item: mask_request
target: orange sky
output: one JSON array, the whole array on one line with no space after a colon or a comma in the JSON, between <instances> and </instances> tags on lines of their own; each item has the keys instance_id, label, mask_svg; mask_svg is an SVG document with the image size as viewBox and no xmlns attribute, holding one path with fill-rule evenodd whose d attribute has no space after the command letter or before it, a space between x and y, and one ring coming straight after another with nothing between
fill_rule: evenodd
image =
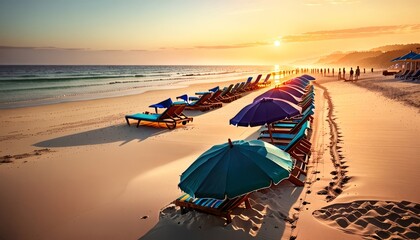
<instances>
[{"instance_id":1,"label":"orange sky","mask_svg":"<svg viewBox=\"0 0 420 240\"><path fill-rule=\"evenodd\" d=\"M84 1L80 0L68 1L42 0L37 1L23 0L15 1L9 0L0 2L0 64L200 64L287 64L298 59L310 59L337 51L364 50L388 44L419 43L420 35L420 22L417 17L419 0L412 0L391 1L387 0L298 0L294 1L262 0L207 0L137 1L133 0L119 1L110 0L98 1ZM277 48L274 44L276 40L281 42Z\"/></svg>"}]
</instances>

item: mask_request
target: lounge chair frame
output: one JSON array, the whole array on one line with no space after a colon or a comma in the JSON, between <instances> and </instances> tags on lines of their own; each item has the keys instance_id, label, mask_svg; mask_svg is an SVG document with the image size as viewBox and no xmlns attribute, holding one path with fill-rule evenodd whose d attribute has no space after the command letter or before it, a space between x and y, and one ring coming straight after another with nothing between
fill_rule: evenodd
<instances>
[{"instance_id":1,"label":"lounge chair frame","mask_svg":"<svg viewBox=\"0 0 420 240\"><path fill-rule=\"evenodd\" d=\"M137 120L137 129L140 125L141 121L151 122L158 123L159 126L162 123L166 125L167 128L171 130L176 128L177 124L181 123L183 125L193 121L193 118L187 116L182 112L185 108L186 104L174 104L169 107L161 114L151 114L141 113L130 115L126 115L125 120L130 127L130 123L129 119Z\"/></svg>"}]
</instances>

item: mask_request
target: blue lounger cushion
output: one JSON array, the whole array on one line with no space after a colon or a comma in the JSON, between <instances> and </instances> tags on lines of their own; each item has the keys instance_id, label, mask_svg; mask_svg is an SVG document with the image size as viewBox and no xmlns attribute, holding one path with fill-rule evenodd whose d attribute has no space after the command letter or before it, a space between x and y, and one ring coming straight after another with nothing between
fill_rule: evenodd
<instances>
[{"instance_id":1,"label":"blue lounger cushion","mask_svg":"<svg viewBox=\"0 0 420 240\"><path fill-rule=\"evenodd\" d=\"M137 114L127 115L125 116L132 119L140 120L153 121L157 121L161 114L151 114L139 113L135 113Z\"/></svg>"}]
</instances>

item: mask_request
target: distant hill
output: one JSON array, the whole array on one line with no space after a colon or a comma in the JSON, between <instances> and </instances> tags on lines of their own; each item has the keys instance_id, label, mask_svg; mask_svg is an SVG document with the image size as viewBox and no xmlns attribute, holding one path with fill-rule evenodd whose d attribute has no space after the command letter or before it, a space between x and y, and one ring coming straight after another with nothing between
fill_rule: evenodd
<instances>
[{"instance_id":1,"label":"distant hill","mask_svg":"<svg viewBox=\"0 0 420 240\"><path fill-rule=\"evenodd\" d=\"M391 60L395 58L403 55L407 53L412 50L415 51L418 47L420 50L420 42L415 44L411 44L401 45L403 44L390 45L374 48L368 51L354 52L350 52L344 53L340 52L336 52L320 58L314 63L317 65L330 66L334 66L338 67L343 66L353 66L357 65L363 68L387 68L392 65Z\"/></svg>"}]
</instances>

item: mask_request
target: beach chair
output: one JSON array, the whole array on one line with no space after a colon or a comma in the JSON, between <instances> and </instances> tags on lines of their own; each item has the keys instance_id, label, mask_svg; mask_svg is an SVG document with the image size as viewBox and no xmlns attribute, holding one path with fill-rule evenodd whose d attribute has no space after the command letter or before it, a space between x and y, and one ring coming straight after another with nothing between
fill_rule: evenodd
<instances>
[{"instance_id":1,"label":"beach chair","mask_svg":"<svg viewBox=\"0 0 420 240\"><path fill-rule=\"evenodd\" d=\"M396 78L401 79L402 79L411 71L407 69L408 70L406 70L401 74L397 76L396 77Z\"/></svg>"},{"instance_id":2,"label":"beach chair","mask_svg":"<svg viewBox=\"0 0 420 240\"><path fill-rule=\"evenodd\" d=\"M209 89L209 91L214 93L218 91L219 90L219 86L216 86L216 87Z\"/></svg>"},{"instance_id":3,"label":"beach chair","mask_svg":"<svg viewBox=\"0 0 420 240\"><path fill-rule=\"evenodd\" d=\"M187 110L195 110L206 111L210 110L219 106L219 104L216 104L210 103L207 101L212 95L212 93L208 92L206 93L204 93L198 100L187 104L185 108Z\"/></svg>"},{"instance_id":4,"label":"beach chair","mask_svg":"<svg viewBox=\"0 0 420 240\"><path fill-rule=\"evenodd\" d=\"M274 138L272 139L293 139L296 135L298 133L295 133L280 131L276 129L272 129L271 131L271 137L269 131L267 130L265 130L261 131L259 137L257 138L261 140L264 139L269 139L270 137ZM305 123L301 124L297 124L296 126L300 125L299 130L302 128L308 129L309 127L309 121L300 121ZM306 133L305 134L306 136Z\"/></svg>"},{"instance_id":5,"label":"beach chair","mask_svg":"<svg viewBox=\"0 0 420 240\"><path fill-rule=\"evenodd\" d=\"M264 81L263 82L258 84L258 87L268 87L266 86L271 85L271 80L269 80L271 76L271 73L267 74L267 75Z\"/></svg>"},{"instance_id":6,"label":"beach chair","mask_svg":"<svg viewBox=\"0 0 420 240\"><path fill-rule=\"evenodd\" d=\"M233 84L229 85L230 86L224 88L221 93L218 99L220 101L224 103L228 103L233 101L237 99L237 97L235 96L229 96L229 92L230 92L234 85Z\"/></svg>"},{"instance_id":7,"label":"beach chair","mask_svg":"<svg viewBox=\"0 0 420 240\"><path fill-rule=\"evenodd\" d=\"M303 162L307 162L308 159L310 154L311 143L306 139L306 134L307 128L301 127L298 132L294 135L292 139L279 139L273 138L273 139L269 137L259 138L260 140L271 143L272 144L287 152L293 157L298 160Z\"/></svg>"},{"instance_id":8,"label":"beach chair","mask_svg":"<svg viewBox=\"0 0 420 240\"><path fill-rule=\"evenodd\" d=\"M254 82L249 84L249 86L245 89L248 91L254 90L259 87L258 86L260 80L262 76L262 74L259 74L257 77L257 78Z\"/></svg>"},{"instance_id":9,"label":"beach chair","mask_svg":"<svg viewBox=\"0 0 420 240\"><path fill-rule=\"evenodd\" d=\"M416 72L411 75L408 79L411 80L415 80L419 78L420 74L420 70L419 68Z\"/></svg>"},{"instance_id":10,"label":"beach chair","mask_svg":"<svg viewBox=\"0 0 420 240\"><path fill-rule=\"evenodd\" d=\"M126 115L125 120L130 127L130 123L129 119L137 120L137 128L142 121L156 123L161 124L161 123L165 124L167 128L171 130L176 128L177 124L181 123L184 125L188 123L193 121L193 117L188 117L182 113L185 108L187 104L173 104L166 109L162 114L139 113L130 115Z\"/></svg>"},{"instance_id":11,"label":"beach chair","mask_svg":"<svg viewBox=\"0 0 420 240\"><path fill-rule=\"evenodd\" d=\"M176 199L173 203L181 208L181 213L183 214L192 209L197 211L222 217L226 218L226 223L229 224L232 222L231 214L232 210L244 203L247 209L251 208L248 198L248 194L232 199L227 199L221 200L209 198L192 198L189 194L185 194L180 197Z\"/></svg>"},{"instance_id":12,"label":"beach chair","mask_svg":"<svg viewBox=\"0 0 420 240\"><path fill-rule=\"evenodd\" d=\"M227 95L230 97L235 97L233 98L237 99L242 97L242 91L243 87L245 84L245 82L243 82L239 83L235 84L235 85Z\"/></svg>"},{"instance_id":13,"label":"beach chair","mask_svg":"<svg viewBox=\"0 0 420 240\"><path fill-rule=\"evenodd\" d=\"M248 77L247 81L245 83L240 90L241 93L248 91L246 89L248 88L252 81L253 77Z\"/></svg>"}]
</instances>

